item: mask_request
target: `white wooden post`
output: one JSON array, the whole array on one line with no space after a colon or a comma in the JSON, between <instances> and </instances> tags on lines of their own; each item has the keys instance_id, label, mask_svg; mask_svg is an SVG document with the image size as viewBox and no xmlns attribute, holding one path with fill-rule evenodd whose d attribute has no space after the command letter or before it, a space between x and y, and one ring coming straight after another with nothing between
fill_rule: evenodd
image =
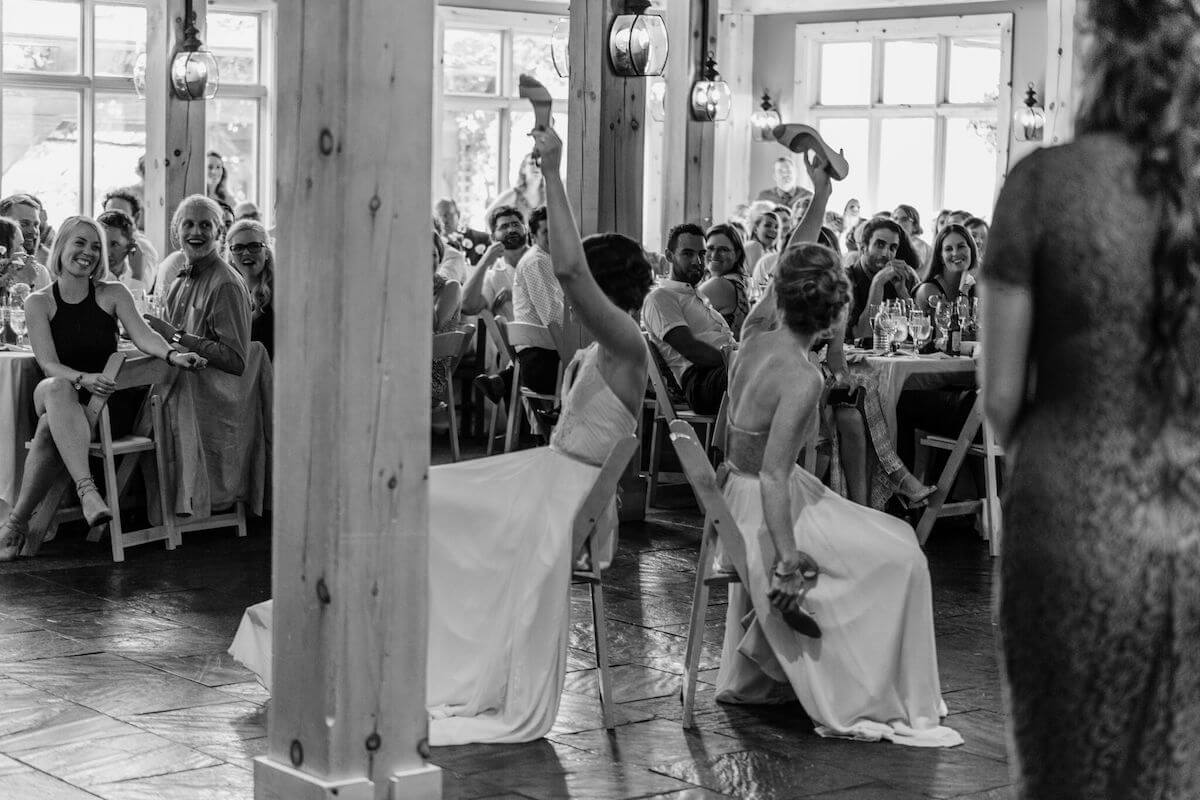
<instances>
[{"instance_id":1,"label":"white wooden post","mask_svg":"<svg viewBox=\"0 0 1200 800\"><path fill-rule=\"evenodd\" d=\"M274 663L269 755L255 760L256 800L441 798L441 772L426 762L427 563L431 285L429 216L435 0L294 0L279 6L278 175L279 252L274 465Z\"/></svg>"},{"instance_id":2,"label":"white wooden post","mask_svg":"<svg viewBox=\"0 0 1200 800\"><path fill-rule=\"evenodd\" d=\"M1078 34L1080 24L1087 10L1087 0L1047 0L1047 61L1046 82L1043 100L1046 117L1043 145L1065 144L1073 139L1075 117L1080 102L1081 80L1081 53L1083 41Z\"/></svg>"},{"instance_id":3,"label":"white wooden post","mask_svg":"<svg viewBox=\"0 0 1200 800\"><path fill-rule=\"evenodd\" d=\"M163 257L175 248L170 246L169 223L177 205L186 195L205 192L205 144L206 104L203 100L189 101L177 99L171 89L169 76L171 61L183 38L185 0L154 0L147 4L146 139L143 213L145 233ZM202 40L206 33L206 3L198 1L192 4Z\"/></svg>"},{"instance_id":4,"label":"white wooden post","mask_svg":"<svg viewBox=\"0 0 1200 800\"><path fill-rule=\"evenodd\" d=\"M717 2L710 0L665 0L669 42L669 55L666 73L666 104L662 201L664 234L671 226L684 222L694 222L706 227L713 222L714 123L694 121L690 109L692 85L699 79L707 52L716 50Z\"/></svg>"},{"instance_id":5,"label":"white wooden post","mask_svg":"<svg viewBox=\"0 0 1200 800\"><path fill-rule=\"evenodd\" d=\"M729 119L716 124L714 134L713 220L720 221L728 219L736 205L749 202L751 190L749 183L752 139L750 118L757 106L756 102L762 87L756 93L753 80L754 16L722 13L720 20L717 53L718 66L732 93L732 105ZM755 265L747 264L746 268L751 271Z\"/></svg>"}]
</instances>

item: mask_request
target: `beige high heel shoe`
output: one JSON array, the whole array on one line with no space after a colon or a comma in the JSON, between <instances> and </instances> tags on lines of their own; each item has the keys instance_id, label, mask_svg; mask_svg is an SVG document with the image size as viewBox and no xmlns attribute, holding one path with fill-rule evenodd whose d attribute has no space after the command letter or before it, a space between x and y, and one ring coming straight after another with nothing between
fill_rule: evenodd
<instances>
[{"instance_id":1,"label":"beige high heel shoe","mask_svg":"<svg viewBox=\"0 0 1200 800\"><path fill-rule=\"evenodd\" d=\"M14 519L10 516L0 527L0 563L14 560L24 545L27 533L27 525Z\"/></svg>"},{"instance_id":2,"label":"beige high heel shoe","mask_svg":"<svg viewBox=\"0 0 1200 800\"><path fill-rule=\"evenodd\" d=\"M113 514L98 491L93 479L89 477L76 481L76 490L86 522L92 527L105 523L112 519Z\"/></svg>"}]
</instances>

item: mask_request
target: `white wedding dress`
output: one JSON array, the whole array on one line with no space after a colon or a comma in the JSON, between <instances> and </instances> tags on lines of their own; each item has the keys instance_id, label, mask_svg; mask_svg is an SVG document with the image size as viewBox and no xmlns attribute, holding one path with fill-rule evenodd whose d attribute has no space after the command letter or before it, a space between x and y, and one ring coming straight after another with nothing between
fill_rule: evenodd
<instances>
[{"instance_id":1,"label":"white wedding dress","mask_svg":"<svg viewBox=\"0 0 1200 800\"><path fill-rule=\"evenodd\" d=\"M964 741L959 734L939 722L948 713L941 696L934 636L930 579L927 563L911 527L896 518L844 499L798 465L792 471L789 484L796 547L812 556L820 567L819 579L802 604L821 626L821 639L805 637L788 626L766 598L776 550L765 523L759 474L767 433L742 430L730 423L724 495L745 542L748 574L743 585L731 584L721 665L717 677L716 700L729 703L779 703L798 699L815 724L818 735L930 747L956 746Z\"/></svg>"},{"instance_id":2,"label":"white wedding dress","mask_svg":"<svg viewBox=\"0 0 1200 800\"><path fill-rule=\"evenodd\" d=\"M597 344L579 352L566 372L563 409L549 446L434 467L430 471L429 582L430 586L427 693L431 745L536 741L548 732L556 718L565 675L570 602L572 522L615 442L635 434L636 421L596 369ZM229 651L271 688L271 602L248 608ZM615 544L615 505L597 531L602 562L611 559Z\"/></svg>"}]
</instances>

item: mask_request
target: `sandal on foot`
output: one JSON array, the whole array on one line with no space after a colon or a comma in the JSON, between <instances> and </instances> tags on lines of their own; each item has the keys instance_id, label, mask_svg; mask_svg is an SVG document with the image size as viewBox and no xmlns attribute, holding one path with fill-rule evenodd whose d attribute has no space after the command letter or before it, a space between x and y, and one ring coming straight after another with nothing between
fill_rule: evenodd
<instances>
[{"instance_id":1,"label":"sandal on foot","mask_svg":"<svg viewBox=\"0 0 1200 800\"><path fill-rule=\"evenodd\" d=\"M98 491L93 479L89 477L76 481L76 491L80 501L82 511L86 521L91 528L112 520L113 515L111 511Z\"/></svg>"},{"instance_id":2,"label":"sandal on foot","mask_svg":"<svg viewBox=\"0 0 1200 800\"><path fill-rule=\"evenodd\" d=\"M842 152L834 150L812 126L794 123L776 126L772 132L775 139L793 152L800 153L812 150L822 157L827 163L826 169L834 180L843 181L849 173L849 165Z\"/></svg>"},{"instance_id":3,"label":"sandal on foot","mask_svg":"<svg viewBox=\"0 0 1200 800\"><path fill-rule=\"evenodd\" d=\"M895 496L899 503L907 510L913 510L928 507L931 496L937 492L937 486L923 486L920 490L911 494L899 489L895 492Z\"/></svg>"},{"instance_id":4,"label":"sandal on foot","mask_svg":"<svg viewBox=\"0 0 1200 800\"><path fill-rule=\"evenodd\" d=\"M24 545L27 533L27 526L14 520L10 516L0 528L0 563L14 560Z\"/></svg>"}]
</instances>

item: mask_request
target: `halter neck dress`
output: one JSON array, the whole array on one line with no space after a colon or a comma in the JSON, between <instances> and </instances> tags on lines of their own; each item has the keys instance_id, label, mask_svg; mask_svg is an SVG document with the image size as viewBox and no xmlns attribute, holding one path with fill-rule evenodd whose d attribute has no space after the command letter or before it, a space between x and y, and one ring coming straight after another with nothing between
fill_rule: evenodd
<instances>
[{"instance_id":1,"label":"halter neck dress","mask_svg":"<svg viewBox=\"0 0 1200 800\"><path fill-rule=\"evenodd\" d=\"M543 737L556 719L565 676L569 624L572 527L574 516L616 442L634 435L637 421L605 381L596 365L598 344L578 353L565 373L563 410L548 446L435 467L430 470L429 571L430 598L426 704L430 715L430 745L446 745L479 742L526 742ZM248 608L229 652L271 686L271 601ZM611 559L615 546L615 503L598 529L602 564Z\"/></svg>"}]
</instances>

